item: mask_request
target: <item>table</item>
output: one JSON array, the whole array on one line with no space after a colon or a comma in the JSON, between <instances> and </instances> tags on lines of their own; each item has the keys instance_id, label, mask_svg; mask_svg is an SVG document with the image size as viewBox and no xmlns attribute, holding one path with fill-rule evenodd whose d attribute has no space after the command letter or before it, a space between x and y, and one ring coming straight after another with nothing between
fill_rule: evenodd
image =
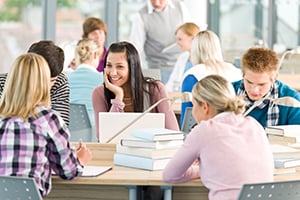
<instances>
[{"instance_id":1,"label":"table","mask_svg":"<svg viewBox=\"0 0 300 200\"><path fill-rule=\"evenodd\" d=\"M170 199L177 200L181 199L190 200L198 199L199 200L208 200L208 190L203 185L200 180L193 180L185 183L175 184L168 184L162 181L162 171L150 171L116 166L113 166L113 157L115 150L115 144L86 143L91 150L93 155L93 159L90 165L110 165L114 168L110 171L97 177L80 177L70 181L63 180L57 177L52 177L52 190L48 197L44 198L45 200L49 199L62 200L70 199L74 200L85 199L95 199L99 200L116 199L136 199L136 186L144 185L161 186L165 191L165 200ZM274 177L276 181L282 181L300 179L300 172L295 174L282 175L278 175Z\"/></svg>"}]
</instances>

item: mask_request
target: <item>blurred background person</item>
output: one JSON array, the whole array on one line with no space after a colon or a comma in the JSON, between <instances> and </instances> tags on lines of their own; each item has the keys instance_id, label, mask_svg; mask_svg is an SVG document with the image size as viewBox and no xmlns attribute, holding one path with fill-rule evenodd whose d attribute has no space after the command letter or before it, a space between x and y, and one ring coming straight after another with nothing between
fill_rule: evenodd
<instances>
[{"instance_id":1,"label":"blurred background person","mask_svg":"<svg viewBox=\"0 0 300 200\"><path fill-rule=\"evenodd\" d=\"M95 42L99 49L99 52L100 60L96 71L103 72L104 66L103 67L105 57L107 52L107 48L105 46L107 31L107 27L105 22L98 18L94 17L88 17L84 22L82 27L83 29L83 33L82 38L87 38L91 39Z\"/></svg>"},{"instance_id":2,"label":"blurred background person","mask_svg":"<svg viewBox=\"0 0 300 200\"><path fill-rule=\"evenodd\" d=\"M228 81L232 82L242 79L241 71L232 64L228 62L224 61L222 53L221 45L219 37L212 31L207 30L205 31L200 31L195 37L192 43L191 55L191 59L193 66L184 74L181 91L184 92L191 92L194 85L196 83L203 78L209 75L213 74L217 74L222 76L228 80ZM192 102L183 102L181 105L181 115L180 122L181 126L184 116L186 107L193 107Z\"/></svg>"},{"instance_id":3,"label":"blurred background person","mask_svg":"<svg viewBox=\"0 0 300 200\"><path fill-rule=\"evenodd\" d=\"M180 48L181 53L177 59L176 63L167 83L166 84L166 88L169 92L172 91L180 91L181 83L183 76L184 73L193 66L190 60L190 52L194 36L200 31L200 29L196 24L191 22L187 22L178 27L175 33L176 37L176 42Z\"/></svg>"},{"instance_id":4,"label":"blurred background person","mask_svg":"<svg viewBox=\"0 0 300 200\"><path fill-rule=\"evenodd\" d=\"M183 1L175 0L148 0L146 5L133 17L130 36L130 40L136 47L139 51L140 55L144 55L149 69L161 69L161 79L163 83L167 82L172 71L177 58L180 54L180 50L176 43L176 39L174 33L179 26L185 22L191 21L191 17L185 4Z\"/></svg>"},{"instance_id":5,"label":"blurred background person","mask_svg":"<svg viewBox=\"0 0 300 200\"><path fill-rule=\"evenodd\" d=\"M103 83L103 72L98 72L96 69L98 66L100 58L99 53L99 48L93 40L85 38L85 39L80 40L76 48L75 53L75 60L78 65L74 71L67 74L69 79L70 89L70 103L74 103L85 104L87 108L92 125L93 126L95 125L94 116L94 112L91 98L93 89L99 85Z\"/></svg>"}]
</instances>

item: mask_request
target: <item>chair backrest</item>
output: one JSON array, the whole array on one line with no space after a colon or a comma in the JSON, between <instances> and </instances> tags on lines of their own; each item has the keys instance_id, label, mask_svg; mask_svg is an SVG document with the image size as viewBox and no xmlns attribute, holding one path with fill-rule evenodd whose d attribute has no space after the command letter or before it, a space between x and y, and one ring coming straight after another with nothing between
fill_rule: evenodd
<instances>
[{"instance_id":1,"label":"chair backrest","mask_svg":"<svg viewBox=\"0 0 300 200\"><path fill-rule=\"evenodd\" d=\"M181 127L181 131L186 132L184 133L189 133L194 126L195 126L196 122L193 116L192 115L192 107L186 107L186 108L183 120Z\"/></svg>"},{"instance_id":2,"label":"chair backrest","mask_svg":"<svg viewBox=\"0 0 300 200\"><path fill-rule=\"evenodd\" d=\"M78 104L70 103L70 123L69 128L71 135L70 141L77 141L81 140L85 142L90 142L95 141L94 137L93 130L89 117L86 105L84 104Z\"/></svg>"},{"instance_id":3,"label":"chair backrest","mask_svg":"<svg viewBox=\"0 0 300 200\"><path fill-rule=\"evenodd\" d=\"M18 200L16 199L25 200L42 200L42 198L33 178L26 177L8 176L0 176L0 192L1 200Z\"/></svg>"},{"instance_id":4,"label":"chair backrest","mask_svg":"<svg viewBox=\"0 0 300 200\"><path fill-rule=\"evenodd\" d=\"M261 200L265 199L272 200L296 200L300 199L300 180L295 180L291 181L269 182L264 183L244 184L239 194L238 200Z\"/></svg>"}]
</instances>

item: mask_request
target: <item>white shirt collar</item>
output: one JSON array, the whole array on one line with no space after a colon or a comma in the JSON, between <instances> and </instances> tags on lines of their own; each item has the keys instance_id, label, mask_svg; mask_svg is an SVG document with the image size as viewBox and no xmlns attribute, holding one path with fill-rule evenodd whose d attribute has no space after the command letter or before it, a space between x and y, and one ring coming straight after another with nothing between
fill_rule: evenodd
<instances>
[{"instance_id":1,"label":"white shirt collar","mask_svg":"<svg viewBox=\"0 0 300 200\"><path fill-rule=\"evenodd\" d=\"M152 14L154 10L154 9L150 1L150 0L147 1L148 13L151 14ZM171 0L167 0L167 6L165 7L169 7L174 8L175 7L172 1Z\"/></svg>"}]
</instances>

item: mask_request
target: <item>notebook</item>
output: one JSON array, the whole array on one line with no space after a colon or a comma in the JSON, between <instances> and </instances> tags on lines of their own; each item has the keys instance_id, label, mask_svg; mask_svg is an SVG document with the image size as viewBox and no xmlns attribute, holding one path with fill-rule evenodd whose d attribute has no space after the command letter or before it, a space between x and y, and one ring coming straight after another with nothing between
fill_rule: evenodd
<instances>
[{"instance_id":1,"label":"notebook","mask_svg":"<svg viewBox=\"0 0 300 200\"><path fill-rule=\"evenodd\" d=\"M129 131L134 129L149 128L165 128L165 117L164 113L147 113L142 116L142 113L124 112L123 113L117 112L99 112L99 135L100 143L106 143L113 137L121 131L121 133L108 143L120 143L121 138L126 138L131 137ZM129 124L133 121L139 117L141 117L130 126L123 131L122 130Z\"/></svg>"}]
</instances>

